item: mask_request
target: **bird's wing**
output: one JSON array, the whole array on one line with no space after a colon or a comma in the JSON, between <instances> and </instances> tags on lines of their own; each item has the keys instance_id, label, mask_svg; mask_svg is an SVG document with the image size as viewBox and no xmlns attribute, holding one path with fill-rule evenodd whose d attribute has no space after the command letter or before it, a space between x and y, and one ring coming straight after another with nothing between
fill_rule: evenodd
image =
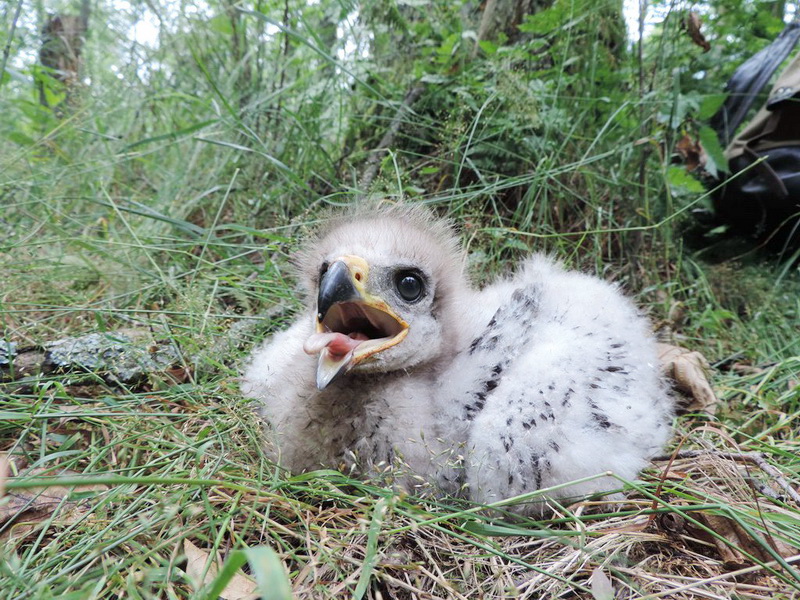
<instances>
[{"instance_id":1,"label":"bird's wing","mask_svg":"<svg viewBox=\"0 0 800 600\"><path fill-rule=\"evenodd\" d=\"M647 323L615 288L595 278L565 271L545 258L534 258L511 280L485 290L489 297L506 296L486 326L455 359L442 381L439 404L450 411L450 419L462 421L468 440L467 478L474 498L488 502L612 470L627 478L633 478L649 456L658 451L668 436L670 406L657 370L653 344ZM595 481L569 489L569 493L581 494L609 487L609 481Z\"/></svg>"},{"instance_id":2,"label":"bird's wing","mask_svg":"<svg viewBox=\"0 0 800 600\"><path fill-rule=\"evenodd\" d=\"M319 461L316 456L322 444L305 431L309 422L310 409L306 408L307 400L315 395L315 358L306 354L303 349L304 342L313 332L311 315L303 314L291 327L272 336L254 351L241 379L241 389L245 396L258 400L269 427L267 439L270 443L268 449L276 460L292 471L300 471L307 468L317 468Z\"/></svg>"},{"instance_id":3,"label":"bird's wing","mask_svg":"<svg viewBox=\"0 0 800 600\"><path fill-rule=\"evenodd\" d=\"M268 405L271 412L281 413L291 408L284 405L293 394L305 393L309 383L313 386L314 360L303 351L303 343L313 332L311 316L303 314L291 327L272 336L253 352L243 374L241 388L246 396L258 399Z\"/></svg>"}]
</instances>

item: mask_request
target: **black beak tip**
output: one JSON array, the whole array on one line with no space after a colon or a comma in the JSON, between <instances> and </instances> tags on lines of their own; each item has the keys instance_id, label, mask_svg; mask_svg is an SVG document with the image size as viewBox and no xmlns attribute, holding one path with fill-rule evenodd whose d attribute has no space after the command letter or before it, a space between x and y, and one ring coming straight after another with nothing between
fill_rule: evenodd
<instances>
[{"instance_id":1,"label":"black beak tip","mask_svg":"<svg viewBox=\"0 0 800 600\"><path fill-rule=\"evenodd\" d=\"M328 269L322 277L319 286L319 291L317 305L317 319L321 321L333 305L337 303L360 299L361 296L355 287L350 271L346 263L342 261L335 261Z\"/></svg>"}]
</instances>

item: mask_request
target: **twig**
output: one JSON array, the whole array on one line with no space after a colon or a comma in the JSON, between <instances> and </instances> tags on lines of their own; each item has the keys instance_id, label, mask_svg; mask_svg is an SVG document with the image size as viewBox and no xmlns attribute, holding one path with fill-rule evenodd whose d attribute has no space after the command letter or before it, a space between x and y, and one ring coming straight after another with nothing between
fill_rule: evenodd
<instances>
[{"instance_id":1,"label":"twig","mask_svg":"<svg viewBox=\"0 0 800 600\"><path fill-rule=\"evenodd\" d=\"M765 456L761 453L754 452L746 453L735 453L710 450L681 450L675 454L673 459L687 459L696 458L704 456L712 456L733 461L747 463L754 465L772 478L777 484L793 501L800 508L800 495L791 484L778 470L767 462ZM670 460L673 456L671 455L664 455L653 458L654 461Z\"/></svg>"},{"instance_id":2,"label":"twig","mask_svg":"<svg viewBox=\"0 0 800 600\"><path fill-rule=\"evenodd\" d=\"M218 369L208 360L213 358L215 362L230 366L231 360L220 359L220 357L236 357L236 350L249 343L249 339L264 330L268 333L272 333L273 326L269 326L274 320L291 313L292 307L285 304L279 304L271 307L262 313L256 316L244 318L236 321L224 332L215 337L215 341L209 348L198 353L191 357L191 362L195 365L198 372L201 364L204 373L215 373Z\"/></svg>"},{"instance_id":3,"label":"twig","mask_svg":"<svg viewBox=\"0 0 800 600\"><path fill-rule=\"evenodd\" d=\"M18 382L32 376L84 373L94 373L102 375L112 383L134 383L151 374L168 372L174 367L182 364L179 354L172 345L154 339L152 332L142 329L128 329L109 332L96 332L77 337L65 337L36 346L17 349L13 344L6 344L0 356L0 382Z\"/></svg>"},{"instance_id":4,"label":"twig","mask_svg":"<svg viewBox=\"0 0 800 600\"><path fill-rule=\"evenodd\" d=\"M17 348L16 344L6 342L0 338L0 395L6 385L24 383L31 377L42 375L51 376L96 373L111 383L136 383L151 375L192 376L192 369L179 374L173 370L184 365L194 365L194 372L217 373L217 364L231 366L225 357L235 357L237 349L249 338L265 329L269 330L271 321L291 311L291 306L279 304L256 316L238 320L224 333L215 337L212 346L185 358L171 335L167 335L169 328L167 322L158 333L142 329L124 329L108 332L97 332L75 337L65 337L38 345Z\"/></svg>"},{"instance_id":5,"label":"twig","mask_svg":"<svg viewBox=\"0 0 800 600\"><path fill-rule=\"evenodd\" d=\"M389 128L380 141L377 147L367 161L365 171L360 183L360 189L364 190L362 197L377 175L381 159L385 150L392 144L401 124L403 119L424 90L424 86L416 86L409 90L391 122Z\"/></svg>"},{"instance_id":6,"label":"twig","mask_svg":"<svg viewBox=\"0 0 800 600\"><path fill-rule=\"evenodd\" d=\"M5 73L8 59L18 20L21 13L21 9L23 4L23 0L19 0L16 9L8 36L7 42L4 48L3 53L2 63L0 66L0 81Z\"/></svg>"}]
</instances>

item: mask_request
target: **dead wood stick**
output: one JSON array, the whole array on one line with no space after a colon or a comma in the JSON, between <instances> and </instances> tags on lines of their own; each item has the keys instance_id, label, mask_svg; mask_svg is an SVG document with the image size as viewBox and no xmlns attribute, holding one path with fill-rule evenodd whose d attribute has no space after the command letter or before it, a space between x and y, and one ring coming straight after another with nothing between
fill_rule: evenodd
<instances>
[{"instance_id":1,"label":"dead wood stick","mask_svg":"<svg viewBox=\"0 0 800 600\"><path fill-rule=\"evenodd\" d=\"M661 461L675 459L688 459L706 456L711 456L733 461L748 463L757 467L766 474L772 478L775 482L793 501L800 508L800 495L788 480L774 467L767 462L764 454L757 452L741 453L737 453L709 450L682 450L673 455L666 455L658 456L652 459L654 461Z\"/></svg>"},{"instance_id":2,"label":"dead wood stick","mask_svg":"<svg viewBox=\"0 0 800 600\"><path fill-rule=\"evenodd\" d=\"M199 352L190 358L194 364L204 364L205 373L214 373L216 369L209 359L224 364L230 364L230 360L220 359L220 357L237 357L236 351L246 345L252 344L254 340L258 342L260 338L264 337L262 330L270 335L275 329L274 320L280 320L293 312L293 306L285 304L276 304L260 314L235 321L227 330L216 337L214 343L207 349Z\"/></svg>"},{"instance_id":3,"label":"dead wood stick","mask_svg":"<svg viewBox=\"0 0 800 600\"><path fill-rule=\"evenodd\" d=\"M41 375L53 375L83 373L95 373L112 383L136 383L151 375L169 373L185 365L194 365L194 370L204 369L205 373L216 372L216 364L229 364L225 357L236 358L238 349L253 337L259 337L260 329L272 329L272 321L291 310L291 306L275 305L260 315L237 320L224 334L214 337L214 343L207 349L186 358L166 330L159 328L158 333L147 329L124 329L107 332L97 332L49 341L42 344L22 347L0 338L0 383L14 382Z\"/></svg>"},{"instance_id":4,"label":"dead wood stick","mask_svg":"<svg viewBox=\"0 0 800 600\"><path fill-rule=\"evenodd\" d=\"M393 118L388 129L381 139L377 148L373 150L371 155L367 161L365 170L360 183L360 189L366 191L372 183L377 175L382 157L385 150L391 146L405 116L424 90L424 86L415 86L408 91Z\"/></svg>"},{"instance_id":5,"label":"dead wood stick","mask_svg":"<svg viewBox=\"0 0 800 600\"><path fill-rule=\"evenodd\" d=\"M174 344L169 341L154 340L151 331L129 329L101 333L97 332L75 337L68 337L48 342L42 345L16 349L16 345L0 340L0 381L14 381L33 376L66 373L96 373L104 375L112 382L134 383L151 373L165 372L182 362Z\"/></svg>"}]
</instances>

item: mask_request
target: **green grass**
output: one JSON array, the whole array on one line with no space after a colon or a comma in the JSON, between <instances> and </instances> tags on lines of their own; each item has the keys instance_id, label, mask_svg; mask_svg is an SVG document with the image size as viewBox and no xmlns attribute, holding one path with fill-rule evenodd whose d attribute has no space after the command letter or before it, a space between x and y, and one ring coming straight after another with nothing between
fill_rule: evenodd
<instances>
[{"instance_id":1,"label":"green grass","mask_svg":"<svg viewBox=\"0 0 800 600\"><path fill-rule=\"evenodd\" d=\"M235 79L243 60L228 57L225 30L198 28L145 58L154 63L181 59L179 83L138 79L131 63L126 87L97 67L113 59L96 53L92 93L61 121L27 99L25 88L4 87L0 145L0 312L4 338L21 348L72 335L140 328L180 348L182 370L130 386L111 384L94 374L50 375L0 383L0 451L10 464L0 505L0 596L4 598L207 598L223 590L239 567L277 596L287 583L296 598L415 598L593 597L591 575L597 569L611 581L618 598L796 598L800 592L800 511L770 473L713 454L759 452L796 489L800 478L800 278L795 265L749 254L720 262L683 247L680 231L691 208L707 204L708 196L670 175L669 150L691 114L664 121L686 103L671 69L685 59L683 50L647 63L654 89L638 90L633 56L611 57L595 33L608 16L593 13L541 46L536 40L470 61L470 49L445 18L457 19L450 4L436 4L436 19L404 23L430 44L413 45L414 64L334 59L301 22L286 46L278 35L264 51L272 77L244 90ZM658 460L639 482L620 482L627 499L607 505L580 503L537 522L453 501L419 500L329 471L289 476L265 458L257 409L238 391L238 371L254 345L289 322L300 306L290 262L299 241L330 210L364 194L427 203L458 225L476 280L488 280L531 250L551 252L571 265L619 282L650 315L661 337L703 353L714 366L712 381L722 403L716 416L680 416L673 444L666 450L708 449L706 457ZM370 190L359 189L365 165L410 86L428 74L426 91L405 118ZM228 562L201 589L186 557L186 541ZM395 43L376 25L376 48Z\"/></svg>"},{"instance_id":2,"label":"green grass","mask_svg":"<svg viewBox=\"0 0 800 600\"><path fill-rule=\"evenodd\" d=\"M441 597L556 596L569 588L589 598L591 571L600 567L624 598L667 592L673 597L690 597L699 590L732 598L733 572L758 567L750 597L769 597L758 581L791 595L800 587L797 566L784 564L768 540L798 547L800 510L790 502L752 493L747 478L774 484L766 474L716 458L676 462L662 488L658 485L661 462L631 489L630 499L598 514L575 506L540 522L491 517L476 508L424 502L329 472L289 477L264 457L256 409L237 392L237 371L252 344L286 321L297 306L287 259L298 227L252 228L205 224L202 236L189 235L189 225L165 227L162 218L115 212L103 229L71 238L64 223L54 222L52 203L10 206L9 217L39 219L37 237L24 237L5 256L3 268L10 285L2 303L7 338L26 344L89 331L145 326L178 344L192 376L178 385L161 376L131 391L107 384L93 375L53 376L3 384L0 441L15 468L1 504L34 498L31 485L79 486L68 493L54 489L55 504L2 520L3 558L0 575L5 597L200 597L187 571L182 540L241 564L248 557L234 553L237 548L271 548L281 560L296 597L396 597L425 592ZM800 416L798 344L792 322L798 306L791 277L773 286L775 267L727 269L720 289L718 268L686 258L685 271L674 274L669 284L654 282L639 295L657 318L680 298L683 318L672 325L675 337L721 365L713 379L723 403L717 419L682 417L675 433L684 446L761 453L794 484L800 479L796 425ZM492 272L502 267L504 252L491 227L477 231L474 238ZM755 541L733 541L699 516L724 515ZM723 566L714 539L723 545L742 546L743 564ZM246 569L259 579L259 562L253 558ZM272 319L250 319L272 305ZM666 516L684 523L678 531L670 530ZM62 209L71 226L83 221ZM714 572L723 577L717 582L704 581ZM230 573L220 572L220 587Z\"/></svg>"}]
</instances>

